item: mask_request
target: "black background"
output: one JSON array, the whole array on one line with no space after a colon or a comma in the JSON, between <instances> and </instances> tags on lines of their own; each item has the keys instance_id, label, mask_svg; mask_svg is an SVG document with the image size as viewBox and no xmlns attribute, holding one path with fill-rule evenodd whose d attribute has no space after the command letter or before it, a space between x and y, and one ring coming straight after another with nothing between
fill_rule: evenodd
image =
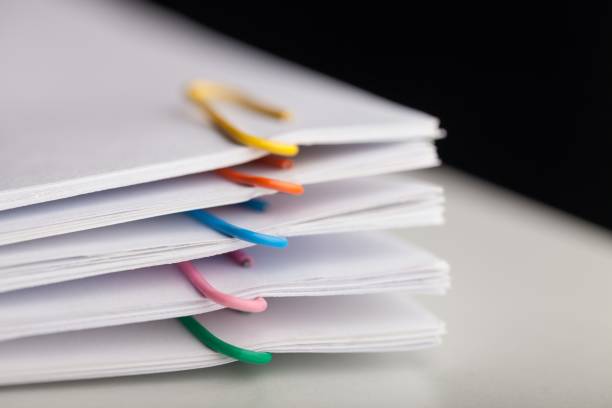
<instances>
[{"instance_id":1,"label":"black background","mask_svg":"<svg viewBox=\"0 0 612 408\"><path fill-rule=\"evenodd\" d=\"M492 5L397 3L395 7L373 2L341 8L319 5L308 7L301 3L289 3L284 6L264 7L261 2L251 6L206 6L198 2L154 1L159 5L172 9L210 27L246 42L396 101L439 116L449 136L439 144L441 156L447 163L612 229L612 176L610 105L612 67L610 63L612 21L608 3L569 2Z\"/></svg>"}]
</instances>

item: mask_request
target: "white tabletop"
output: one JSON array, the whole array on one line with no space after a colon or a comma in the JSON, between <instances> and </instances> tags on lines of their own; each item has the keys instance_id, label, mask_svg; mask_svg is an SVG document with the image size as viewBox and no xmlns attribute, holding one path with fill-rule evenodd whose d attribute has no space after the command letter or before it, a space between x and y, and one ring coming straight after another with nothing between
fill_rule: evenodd
<instances>
[{"instance_id":1,"label":"white tabletop","mask_svg":"<svg viewBox=\"0 0 612 408\"><path fill-rule=\"evenodd\" d=\"M444 185L448 194L448 223L445 227L417 229L400 233L449 260L453 269L453 290L445 297L420 297L421 301L447 322L449 332L442 347L421 352L360 355L277 355L270 366L260 367L235 364L221 367L170 374L4 388L0 390L0 404L3 408L24 406L73 407L145 406L149 407L188 406L230 406L251 405L260 407L315 406L350 406L473 407L612 407L612 234L594 226L449 169L439 169L423 173L424 177Z\"/></svg>"}]
</instances>

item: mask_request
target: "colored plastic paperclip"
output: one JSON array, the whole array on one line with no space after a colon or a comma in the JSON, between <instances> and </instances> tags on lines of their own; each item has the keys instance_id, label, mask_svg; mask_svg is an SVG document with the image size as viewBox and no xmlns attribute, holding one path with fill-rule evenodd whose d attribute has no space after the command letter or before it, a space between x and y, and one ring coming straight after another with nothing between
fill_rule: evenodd
<instances>
[{"instance_id":1,"label":"colored plastic paperclip","mask_svg":"<svg viewBox=\"0 0 612 408\"><path fill-rule=\"evenodd\" d=\"M178 318L181 324L195 337L203 344L212 350L245 363L261 365L269 363L272 358L272 354L265 352L260 352L244 349L230 344L218 338L205 328L192 316L187 316Z\"/></svg>"},{"instance_id":2,"label":"colored plastic paperclip","mask_svg":"<svg viewBox=\"0 0 612 408\"><path fill-rule=\"evenodd\" d=\"M260 199L250 199L250 200L237 204L239 205L258 212L264 212L269 204L264 200Z\"/></svg>"},{"instance_id":3,"label":"colored plastic paperclip","mask_svg":"<svg viewBox=\"0 0 612 408\"><path fill-rule=\"evenodd\" d=\"M181 262L176 264L181 271L189 280L198 291L207 298L219 304L231 309L246 312L255 313L264 312L267 308L267 303L265 299L261 297L253 299L244 299L228 294L221 292L215 288L200 274L195 266L190 262Z\"/></svg>"},{"instance_id":4,"label":"colored plastic paperclip","mask_svg":"<svg viewBox=\"0 0 612 408\"><path fill-rule=\"evenodd\" d=\"M285 170L292 168L294 164L292 160L284 157L280 157L273 155L269 155L255 160L253 163L258 163L277 168Z\"/></svg>"},{"instance_id":5,"label":"colored plastic paperclip","mask_svg":"<svg viewBox=\"0 0 612 408\"><path fill-rule=\"evenodd\" d=\"M295 183L265 177L255 176L237 171L229 168L225 168L216 170L215 173L230 181L242 184L261 187L294 195L300 195L304 193L304 189L302 185Z\"/></svg>"},{"instance_id":6,"label":"colored plastic paperclip","mask_svg":"<svg viewBox=\"0 0 612 408\"><path fill-rule=\"evenodd\" d=\"M236 226L223 220L204 210L192 210L185 213L205 225L225 235L241 239L245 241L270 247L283 248L288 245L288 240L284 237L277 236L260 233Z\"/></svg>"},{"instance_id":7,"label":"colored plastic paperclip","mask_svg":"<svg viewBox=\"0 0 612 408\"><path fill-rule=\"evenodd\" d=\"M229 252L226 255L231 258L234 262L240 266L248 268L252 266L254 262L253 258L248 254L242 250L237 250Z\"/></svg>"},{"instance_id":8,"label":"colored plastic paperclip","mask_svg":"<svg viewBox=\"0 0 612 408\"><path fill-rule=\"evenodd\" d=\"M235 126L218 112L213 106L212 101L217 100L232 102L252 110L280 120L285 120L290 118L290 113L284 110L263 104L234 89L213 82L197 80L190 83L187 90L188 97L206 112L211 118L214 123L227 135L239 143L283 156L295 156L299 151L298 145L290 144L270 140L246 133Z\"/></svg>"}]
</instances>

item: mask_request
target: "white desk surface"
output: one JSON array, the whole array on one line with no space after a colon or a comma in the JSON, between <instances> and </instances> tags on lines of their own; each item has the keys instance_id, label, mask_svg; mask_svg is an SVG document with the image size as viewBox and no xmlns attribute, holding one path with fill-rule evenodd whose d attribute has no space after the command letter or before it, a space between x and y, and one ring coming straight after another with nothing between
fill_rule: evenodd
<instances>
[{"instance_id":1,"label":"white desk surface","mask_svg":"<svg viewBox=\"0 0 612 408\"><path fill-rule=\"evenodd\" d=\"M612 407L612 234L581 221L449 169L439 169L423 173L424 177L444 184L448 193L448 224L444 227L404 231L402 235L429 248L450 261L453 269L453 290L445 297L421 297L422 301L447 322L449 332L442 347L422 352L361 355L277 355L270 366L258 367L235 364L216 368L169 374L15 387L0 389L0 407L81 407L138 406L157 407L212 406L216 407L249 405L258 407L321 406L500 407Z\"/></svg>"}]
</instances>

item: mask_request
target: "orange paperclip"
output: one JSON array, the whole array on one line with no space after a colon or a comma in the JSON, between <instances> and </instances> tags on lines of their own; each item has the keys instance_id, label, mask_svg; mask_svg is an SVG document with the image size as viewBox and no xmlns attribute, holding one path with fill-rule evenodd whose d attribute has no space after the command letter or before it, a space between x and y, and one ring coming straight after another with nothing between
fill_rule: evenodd
<instances>
[{"instance_id":1,"label":"orange paperclip","mask_svg":"<svg viewBox=\"0 0 612 408\"><path fill-rule=\"evenodd\" d=\"M255 176L237 171L229 168L215 170L215 172L226 179L237 183L266 188L294 195L300 195L304 193L304 189L302 185L296 183L273 179L265 177Z\"/></svg>"},{"instance_id":2,"label":"orange paperclip","mask_svg":"<svg viewBox=\"0 0 612 408\"><path fill-rule=\"evenodd\" d=\"M253 163L258 163L277 168L285 170L291 169L294 165L293 160L288 158L273 155L269 155L255 160Z\"/></svg>"}]
</instances>

